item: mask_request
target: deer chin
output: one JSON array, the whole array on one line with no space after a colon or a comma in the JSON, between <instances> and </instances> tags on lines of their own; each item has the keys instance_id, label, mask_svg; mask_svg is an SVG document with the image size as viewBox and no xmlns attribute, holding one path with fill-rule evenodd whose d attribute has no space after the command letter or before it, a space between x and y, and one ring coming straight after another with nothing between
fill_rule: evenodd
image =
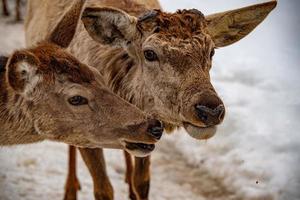
<instances>
[{"instance_id":1,"label":"deer chin","mask_svg":"<svg viewBox=\"0 0 300 200\"><path fill-rule=\"evenodd\" d=\"M206 140L212 137L216 134L217 128L217 126L204 127L200 127L192 125L192 124L184 122L183 125L188 134L192 137L199 140Z\"/></svg>"},{"instance_id":2,"label":"deer chin","mask_svg":"<svg viewBox=\"0 0 300 200\"><path fill-rule=\"evenodd\" d=\"M138 143L128 142L126 140L125 145L125 150L129 153L136 157L144 157L149 156L154 149L155 149L155 145L153 144Z\"/></svg>"}]
</instances>

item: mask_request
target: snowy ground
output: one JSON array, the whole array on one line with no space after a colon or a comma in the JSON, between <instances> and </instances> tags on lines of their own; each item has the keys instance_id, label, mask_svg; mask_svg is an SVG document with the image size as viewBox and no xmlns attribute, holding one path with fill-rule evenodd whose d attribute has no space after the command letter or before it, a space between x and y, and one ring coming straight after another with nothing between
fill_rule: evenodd
<instances>
[{"instance_id":1,"label":"snowy ground","mask_svg":"<svg viewBox=\"0 0 300 200\"><path fill-rule=\"evenodd\" d=\"M227 107L227 113L226 120L216 136L210 140L205 142L195 141L181 130L172 135L165 135L153 155L151 194L151 200L300 200L300 136L299 132L300 94L299 80L300 70L299 66L300 60L300 42L298 38L300 17L297 16L300 3L296 0L280 1L278 7L260 27L239 43L226 48L217 50L214 67L212 71L212 78ZM67 145L46 142L40 144L6 148L0 148L0 200L25 200L62 199L67 166ZM166 10L173 11L179 8L186 8L195 7L207 14L218 11L249 5L254 2L263 2L256 0L228 0L224 3L208 0L195 1L189 0L162 0L162 5ZM107 150L106 155L109 173L115 189L116 200L127 200L127 187L124 181L124 164L119 160L123 158L121 152L116 150ZM11 19L0 18L0 54L11 52L15 49L23 46L24 38L21 24L10 24ZM92 199L92 184L91 179L83 162L79 159L79 176L83 190L79 193L79 199Z\"/></svg>"}]
</instances>

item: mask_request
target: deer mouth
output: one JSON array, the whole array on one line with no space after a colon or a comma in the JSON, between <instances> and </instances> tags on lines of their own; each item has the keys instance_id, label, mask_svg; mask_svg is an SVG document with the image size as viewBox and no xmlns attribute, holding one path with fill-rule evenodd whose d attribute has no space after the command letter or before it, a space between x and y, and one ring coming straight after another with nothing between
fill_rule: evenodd
<instances>
[{"instance_id":1,"label":"deer mouth","mask_svg":"<svg viewBox=\"0 0 300 200\"><path fill-rule=\"evenodd\" d=\"M192 137L199 140L206 140L212 137L216 134L217 128L217 126L201 127L196 126L186 122L184 122L183 125L185 129L191 137Z\"/></svg>"},{"instance_id":2,"label":"deer mouth","mask_svg":"<svg viewBox=\"0 0 300 200\"><path fill-rule=\"evenodd\" d=\"M153 144L139 143L127 142L126 140L125 145L125 150L131 154L137 157L143 157L147 156L155 149L155 145Z\"/></svg>"}]
</instances>

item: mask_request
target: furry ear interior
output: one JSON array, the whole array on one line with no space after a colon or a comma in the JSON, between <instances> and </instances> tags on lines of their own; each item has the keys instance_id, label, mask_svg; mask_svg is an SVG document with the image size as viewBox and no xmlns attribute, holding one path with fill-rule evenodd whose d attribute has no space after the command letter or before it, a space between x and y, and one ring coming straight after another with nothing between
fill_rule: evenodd
<instances>
[{"instance_id":1,"label":"furry ear interior","mask_svg":"<svg viewBox=\"0 0 300 200\"><path fill-rule=\"evenodd\" d=\"M25 51L17 51L10 57L6 66L7 76L7 81L10 86L18 93L27 96L32 92L40 80L40 76L37 73L39 63L38 59L34 55L29 52Z\"/></svg>"},{"instance_id":2,"label":"furry ear interior","mask_svg":"<svg viewBox=\"0 0 300 200\"><path fill-rule=\"evenodd\" d=\"M216 47L223 47L234 43L245 37L247 35L266 18L269 13L276 7L278 1L275 0L268 2L238 9L220 13L213 14L205 17L208 23L208 28L209 32L213 39L215 43Z\"/></svg>"},{"instance_id":3,"label":"furry ear interior","mask_svg":"<svg viewBox=\"0 0 300 200\"><path fill-rule=\"evenodd\" d=\"M84 10L82 16L82 20L86 29L91 37L95 40L103 44L107 44L120 46L125 43L132 40L132 39L136 33L136 29L137 19L120 10L112 8L106 7L101 8L99 7L89 7Z\"/></svg>"},{"instance_id":4,"label":"furry ear interior","mask_svg":"<svg viewBox=\"0 0 300 200\"><path fill-rule=\"evenodd\" d=\"M54 29L50 35L48 39L49 42L56 44L64 48L67 48L73 39L77 29L78 23L80 19L83 8L86 1L87 0L75 0L75 2L64 15Z\"/></svg>"}]
</instances>

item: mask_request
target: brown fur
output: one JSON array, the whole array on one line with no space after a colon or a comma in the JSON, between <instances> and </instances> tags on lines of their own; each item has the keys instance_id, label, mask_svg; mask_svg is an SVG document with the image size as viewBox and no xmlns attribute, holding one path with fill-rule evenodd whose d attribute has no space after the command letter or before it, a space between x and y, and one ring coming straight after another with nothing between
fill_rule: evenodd
<instances>
[{"instance_id":1,"label":"brown fur","mask_svg":"<svg viewBox=\"0 0 300 200\"><path fill-rule=\"evenodd\" d=\"M81 189L81 188L80 184L76 175L76 149L74 146L70 146L69 149L69 163L68 178L66 184L66 188L65 195L64 199L73 198L71 199L76 199L77 197L77 191Z\"/></svg>"},{"instance_id":2,"label":"brown fur","mask_svg":"<svg viewBox=\"0 0 300 200\"><path fill-rule=\"evenodd\" d=\"M38 63L34 63L37 61L31 61L31 63L39 66L38 71L37 69L37 74L43 75L44 79L45 79L45 83L53 83L58 75L65 76L68 81L75 83L81 84L85 83L89 84L95 81L95 76L93 72L86 65L82 65L76 58L70 55L70 54L60 47L52 44L42 43L36 48L28 49L25 51L30 52L34 56L31 60L37 60ZM21 59L19 55L15 59L17 60L11 60L12 64L16 62Z\"/></svg>"},{"instance_id":3,"label":"brown fur","mask_svg":"<svg viewBox=\"0 0 300 200\"><path fill-rule=\"evenodd\" d=\"M154 127L158 127L157 120L150 119L140 110L115 95L104 86L103 77L94 69L80 62L62 48L68 46L74 35L68 33L76 32L59 23L55 28L46 41L40 42L33 47L16 51L9 57L0 57L0 145L10 145L32 143L48 139L82 147L97 147L124 148L133 153L137 152L139 155L147 153L142 150L130 147L131 143L142 143L151 144L157 141L158 137L148 130ZM75 164L76 160L75 147L70 147L70 166L67 184L68 194L75 194L72 198L76 199L76 192L80 187L76 174ZM75 108L67 103L67 98L75 87L75 95L81 95L89 100L88 105ZM72 8L81 11L85 1L77 0ZM105 163L102 159L97 167L105 171ZM97 164L94 160L84 159L93 166ZM92 158L96 156L95 151L90 150L92 154L85 158ZM68 18L77 24L78 18ZM105 192L110 191L105 181ZM63 17L60 23L66 23ZM88 154L87 148L83 153ZM78 26L73 25L73 30ZM99 158L104 156L100 153Z\"/></svg>"},{"instance_id":4,"label":"brown fur","mask_svg":"<svg viewBox=\"0 0 300 200\"><path fill-rule=\"evenodd\" d=\"M254 6L256 9L241 9L205 17L198 10L182 10L175 13L167 13L156 10L148 12L153 4L157 8L160 4L156 1L150 1L146 5L140 4L132 0L123 0L119 1L111 0L92 0L87 4L87 8L83 14L83 21L70 48L75 57L97 68L104 77L106 85L110 87L115 93L147 112L152 114L164 122L165 127L170 130L187 123L197 127L206 127L205 123L195 114L195 104L204 104L211 107L222 104L210 82L209 72L214 48L228 45L239 40L254 29L275 6L276 2ZM29 1L29 16L26 23L26 39L29 44L35 43L44 37L46 32L52 29L59 18L60 14L70 1L61 2L52 2L46 4ZM139 158L135 160L135 170L132 174L134 187L137 191L139 198L147 199L150 179L149 169L149 158L145 158L143 162L139 162ZM151 62L146 62L143 53L146 47L156 51L159 61ZM91 172L95 185L99 185L105 173L100 176ZM214 125L220 123L224 117L224 113L217 120L213 120ZM249 24L240 27L244 34L238 34L238 24ZM91 166L91 162L87 164L89 168L100 170L97 166ZM103 199L103 192L99 196L95 193L96 199ZM229 43L225 38L229 35L233 36ZM125 159L130 167L131 163L129 159ZM39 35L32 30L40 30ZM234 28L230 27L235 23ZM119 8L117 10L110 7Z\"/></svg>"},{"instance_id":5,"label":"brown fur","mask_svg":"<svg viewBox=\"0 0 300 200\"><path fill-rule=\"evenodd\" d=\"M70 42L68 39L74 37L76 31L77 23L74 23L74 21L79 21L81 15L82 9L82 4L86 3L85 2L85 0L80 0L79 3L74 4L69 10L63 17L60 22L55 28L55 29L51 32L56 33L49 36L49 40L56 42L54 43L59 43L60 45L61 46L67 48ZM63 32L66 31L68 32L68 35L61 34L61 32Z\"/></svg>"},{"instance_id":6,"label":"brown fur","mask_svg":"<svg viewBox=\"0 0 300 200\"><path fill-rule=\"evenodd\" d=\"M94 147L101 146L102 141L106 147L105 139L113 148L121 148L120 140L123 134L128 134L127 141L134 142L139 142L152 143L156 141L147 133L148 125L147 117L140 111L108 91L103 85L103 80L99 73L80 63L71 55L56 45L48 43L43 43L35 47L24 50L17 51L9 58L5 73L1 73L1 85L0 118L2 126L0 144L7 145L36 142L44 139L48 139L65 142L73 145L85 147ZM68 91L73 84L80 85L86 92L81 95L91 98L90 94L96 94L91 101L93 102L92 109L97 115L93 114L86 107L80 111L87 111L82 117L80 113L73 112L73 107L69 108L63 100L63 95L69 95ZM82 134L87 127L91 128L90 134ZM135 137L141 133L146 133L145 137L141 135L141 141ZM118 112L126 112L126 119L123 118ZM19 71L22 65L28 66L29 70L25 67L24 71ZM111 126L113 121L115 121L115 129ZM107 127L105 120L111 121ZM82 92L80 88L77 88L77 93ZM98 112L102 112L103 116L98 116ZM38 82L32 83L35 79L37 77ZM106 133L101 136L101 130ZM100 133L99 144L97 138ZM129 113L134 118L129 117ZM136 136L131 133L136 132ZM48 108L52 104L51 109ZM118 117L114 117L115 113ZM117 107L119 111L115 110Z\"/></svg>"},{"instance_id":7,"label":"brown fur","mask_svg":"<svg viewBox=\"0 0 300 200\"><path fill-rule=\"evenodd\" d=\"M205 17L209 25L209 32L214 35L214 43L221 47L229 45L239 40L247 35L257 26L268 16L269 12L275 8L277 4L277 0L273 0L262 4L249 6L239 9L213 14ZM243 23L239 23L244 19L246 21ZM223 34L220 33L223 32Z\"/></svg>"},{"instance_id":8,"label":"brown fur","mask_svg":"<svg viewBox=\"0 0 300 200\"><path fill-rule=\"evenodd\" d=\"M138 194L134 185L133 175L134 171L134 164L131 155L124 151L124 155L126 164L126 171L125 178L125 182L128 183L129 189L129 198L132 199L136 199L138 195Z\"/></svg>"},{"instance_id":9,"label":"brown fur","mask_svg":"<svg viewBox=\"0 0 300 200\"><path fill-rule=\"evenodd\" d=\"M114 199L113 196L113 189L106 171L106 165L102 149L83 149L81 148L79 149L83 159L87 166L90 173L94 175L95 176L92 176L94 184L94 195L96 200L107 200ZM71 200L70 196L66 196L68 197L65 199ZM100 177L101 181L98 181Z\"/></svg>"},{"instance_id":10,"label":"brown fur","mask_svg":"<svg viewBox=\"0 0 300 200\"><path fill-rule=\"evenodd\" d=\"M0 145L9 145L29 143L40 141L47 139L62 142L80 147L105 147L126 149L132 153L148 155L150 151L132 147L136 143L154 144L159 138L160 132L152 132L154 128L162 128L157 120L152 119L134 106L128 103L111 92L104 85L104 81L98 71L80 62L62 47L69 45L74 35L69 33L76 31L69 28L61 29L55 28L48 39L30 48L15 51L9 58L1 57L0 63L1 71L0 78L1 82L0 89L0 120L1 124ZM85 1L77 0L71 10L80 15ZM79 95L87 101L82 105L73 105L69 99ZM67 18L77 24L79 17L68 18L69 13L65 13ZM57 27L66 27L59 23ZM66 23L63 18L60 23ZM77 25L72 25L75 30Z\"/></svg>"},{"instance_id":11,"label":"brown fur","mask_svg":"<svg viewBox=\"0 0 300 200\"><path fill-rule=\"evenodd\" d=\"M201 32L205 31L206 25L206 21L204 16L199 10L193 9L195 10L179 10L175 13L169 13L163 12L159 10L153 10L143 15L138 18L138 26L142 29L141 32L150 32L154 30L158 33L160 33L160 36L170 40L173 38L178 38L187 39L192 37L195 35L201 34Z\"/></svg>"}]
</instances>

